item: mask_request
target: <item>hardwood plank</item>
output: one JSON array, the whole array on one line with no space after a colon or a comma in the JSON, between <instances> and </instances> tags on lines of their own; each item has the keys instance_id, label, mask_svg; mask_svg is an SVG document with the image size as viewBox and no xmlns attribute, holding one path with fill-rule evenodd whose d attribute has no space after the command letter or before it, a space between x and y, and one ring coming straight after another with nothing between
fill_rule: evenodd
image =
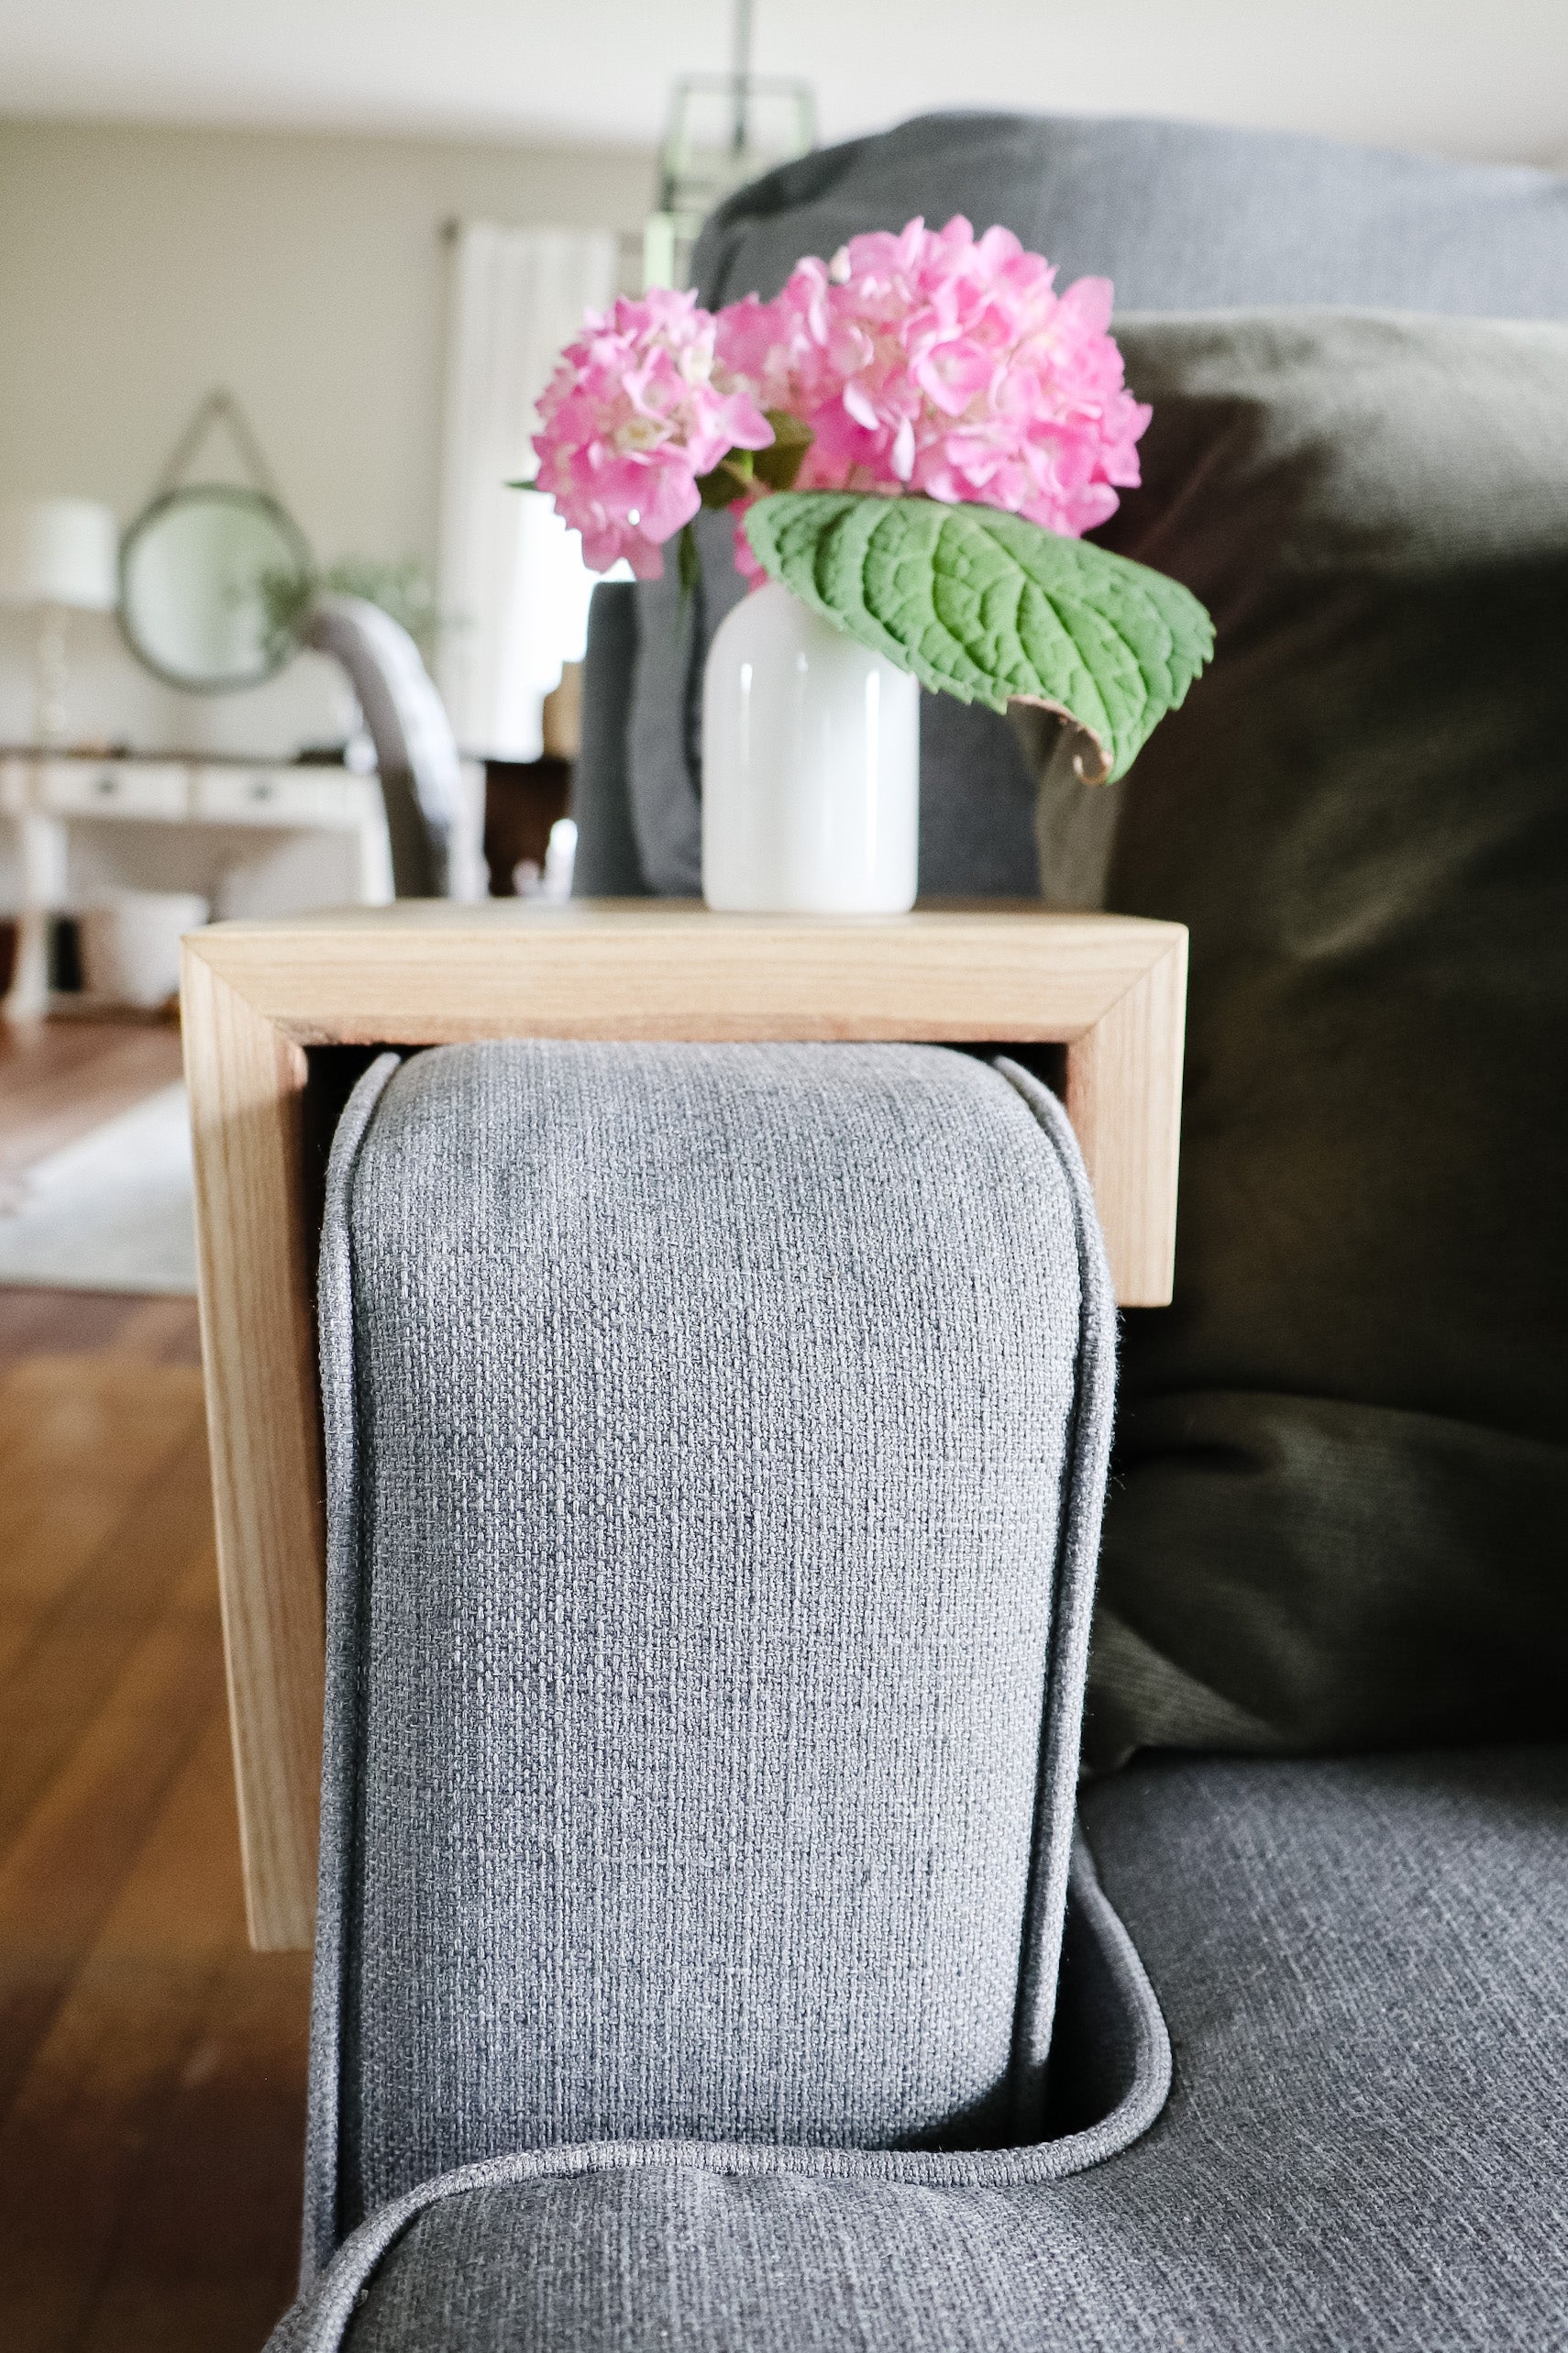
<instances>
[{"instance_id":1,"label":"hardwood plank","mask_svg":"<svg viewBox=\"0 0 1568 2353\"><path fill-rule=\"evenodd\" d=\"M1 1589L39 1601L36 1643L0 1694L0 2339L8 2353L82 2353L85 2346L181 2353L253 2353L291 2293L298 2252L309 1966L304 1956L255 1956L246 1943L199 1382L193 1369L157 1364L170 1339L159 1317L109 1325L109 1349L27 1361L0 1381ZM78 1552L62 1580L61 1542L71 1531ZM55 1751L40 1784L39 1742ZM85 1495L92 1526L71 1508Z\"/></svg>"},{"instance_id":2,"label":"hardwood plank","mask_svg":"<svg viewBox=\"0 0 1568 2353\"><path fill-rule=\"evenodd\" d=\"M0 1286L0 1372L36 1354L84 1354L110 1348L153 1363L200 1366L198 1305L193 1298L97 1293L41 1287Z\"/></svg>"},{"instance_id":3,"label":"hardwood plank","mask_svg":"<svg viewBox=\"0 0 1568 2353\"><path fill-rule=\"evenodd\" d=\"M96 1543L71 1570L53 1548L35 1543L18 1548L21 1560L46 1558L60 1585L48 1604L0 1618L0 1635L10 1653L0 1679L0 1714L6 1725L6 1770L0 1786L0 1851L17 1831L73 1749L86 1736L97 1710L113 1688L127 1652L153 1624L193 1562L215 1591L207 1450L199 1397L186 1396L182 1413L171 1409L169 1446L160 1449L138 1483L127 1475L123 1500ZM187 1374L171 1376L182 1391L195 1378Z\"/></svg>"},{"instance_id":4,"label":"hardwood plank","mask_svg":"<svg viewBox=\"0 0 1568 2353\"><path fill-rule=\"evenodd\" d=\"M204 1729L0 2128L0 2199L7 2216L3 2275L6 2346L18 2353L76 2347L255 2348L292 2293L299 2211L309 1971L302 1957L256 1957L246 1950L224 1697L215 1678Z\"/></svg>"},{"instance_id":5,"label":"hardwood plank","mask_svg":"<svg viewBox=\"0 0 1568 2353\"><path fill-rule=\"evenodd\" d=\"M5 2280L8 2344L33 2353L76 2341L123 2230L134 2177L144 2167L151 2110L165 2104L197 2043L197 2016L223 1959L242 1929L237 1871L202 1871L196 1861L230 1827L231 1810L223 1801L226 1743L215 1685L204 1730L160 1814L124 1889L39 2044L0 2130L0 2192L6 2212Z\"/></svg>"},{"instance_id":6,"label":"hardwood plank","mask_svg":"<svg viewBox=\"0 0 1568 2353\"><path fill-rule=\"evenodd\" d=\"M221 1650L211 1611L206 1563L198 1560L194 1589L188 1574L154 1628L132 1650L84 1737L28 1815L0 1861L0 2113L24 2079L72 1982L83 1950L95 1938L134 1864L138 1847L193 1746L220 1673Z\"/></svg>"},{"instance_id":7,"label":"hardwood plank","mask_svg":"<svg viewBox=\"0 0 1568 2353\"><path fill-rule=\"evenodd\" d=\"M107 1353L167 1365L183 1365L199 1369L201 1364L199 1314L196 1301L190 1297L141 1296L127 1300L127 1311L107 1345Z\"/></svg>"},{"instance_id":8,"label":"hardwood plank","mask_svg":"<svg viewBox=\"0 0 1568 2353\"><path fill-rule=\"evenodd\" d=\"M118 1528L138 1497L202 1426L202 1385L193 1370L149 1366L138 1359L39 1356L0 1374L0 1456L7 1469L0 1492L0 1676Z\"/></svg>"},{"instance_id":9,"label":"hardwood plank","mask_svg":"<svg viewBox=\"0 0 1568 2353\"><path fill-rule=\"evenodd\" d=\"M0 1367L6 1367L39 1353L91 1351L102 1345L123 1327L131 1302L123 1297L29 1287L0 1286Z\"/></svg>"},{"instance_id":10,"label":"hardwood plank","mask_svg":"<svg viewBox=\"0 0 1568 2353\"><path fill-rule=\"evenodd\" d=\"M299 2257L309 1999L308 1956L236 1950L213 1981L202 2008L197 2038L169 2099L150 2121L120 2237L78 2347L86 2353L254 2353L294 2294Z\"/></svg>"}]
</instances>

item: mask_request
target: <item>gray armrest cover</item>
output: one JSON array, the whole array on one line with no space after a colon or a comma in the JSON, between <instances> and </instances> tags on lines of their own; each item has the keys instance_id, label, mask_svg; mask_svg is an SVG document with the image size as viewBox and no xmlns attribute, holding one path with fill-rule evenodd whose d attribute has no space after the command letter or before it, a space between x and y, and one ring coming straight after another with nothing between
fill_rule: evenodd
<instances>
[{"instance_id":1,"label":"gray armrest cover","mask_svg":"<svg viewBox=\"0 0 1568 2353\"><path fill-rule=\"evenodd\" d=\"M447 1048L367 1074L336 1141L320 1278L330 1511L329 1685L310 2145L312 2260L380 2204L454 2166L533 2150L675 2140L790 2154L878 2152L896 2168L953 2163L931 2152L1038 2139L1065 1898L1090 1596L1110 1421L1114 1311L1081 1165L1062 1112L1026 1074L923 1046L627 1046L538 1043Z\"/></svg>"}]
</instances>

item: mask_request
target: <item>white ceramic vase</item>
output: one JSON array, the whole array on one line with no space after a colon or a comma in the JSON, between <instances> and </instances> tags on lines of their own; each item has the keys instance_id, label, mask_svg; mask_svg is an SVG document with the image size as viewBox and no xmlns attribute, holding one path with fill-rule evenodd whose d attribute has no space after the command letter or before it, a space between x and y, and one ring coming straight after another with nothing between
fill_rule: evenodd
<instances>
[{"instance_id":1,"label":"white ceramic vase","mask_svg":"<svg viewBox=\"0 0 1568 2353\"><path fill-rule=\"evenodd\" d=\"M915 679L828 624L782 587L772 582L746 596L722 623L709 652L704 682L702 740L702 885L708 905L724 911L841 913L904 911L916 896L918 856L919 695Z\"/></svg>"}]
</instances>

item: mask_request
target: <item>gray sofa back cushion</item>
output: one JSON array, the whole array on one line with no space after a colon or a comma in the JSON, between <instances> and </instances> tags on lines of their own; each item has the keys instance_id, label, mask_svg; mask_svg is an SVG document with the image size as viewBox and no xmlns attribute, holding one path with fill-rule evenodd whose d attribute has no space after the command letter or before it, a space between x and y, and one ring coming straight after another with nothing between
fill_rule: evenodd
<instances>
[{"instance_id":1,"label":"gray sofa back cushion","mask_svg":"<svg viewBox=\"0 0 1568 2353\"><path fill-rule=\"evenodd\" d=\"M858 230L898 227L917 212L937 224L962 211L978 229L1000 221L1058 265L1060 283L1087 273L1113 279L1119 313L1324 304L1497 317L1568 318L1568 178L1532 169L1445 162L1294 136L1154 121L938 113L805 158L742 190L713 215L697 250L695 275L704 303L775 293L802 254L828 255ZM629 731L596 741L585 774L587 873L597 859L597 817L613 783L629 804L641 873L652 891L690 896L700 889L699 713L701 669L712 632L742 589L730 558L731 522L722 514L701 520L701 591L685 611L674 578L637 589L636 690ZM1030 779L1005 721L985 710L922 697L921 892L1032 896L1036 875ZM1066 896L1099 887L1099 835L1085 844Z\"/></svg>"},{"instance_id":2,"label":"gray sofa back cushion","mask_svg":"<svg viewBox=\"0 0 1568 2353\"><path fill-rule=\"evenodd\" d=\"M380 2202L456 2163L557 2144L678 2138L871 2149L1037 2135L1065 1892L1088 1607L1109 1432L1113 1311L1077 1153L1060 1111L1031 1079L930 1047L531 1044L444 1048L362 1081L336 1144L321 1282L331 1515L331 1652L311 2164L318 2248Z\"/></svg>"},{"instance_id":3,"label":"gray sofa back cushion","mask_svg":"<svg viewBox=\"0 0 1568 2353\"><path fill-rule=\"evenodd\" d=\"M1214 666L1146 746L1126 782L1110 885L1119 911L1182 921L1191 934L1175 1304L1128 1317L1117 1482L1107 1522L1089 1737L1102 1762L1135 1744L1347 1749L1568 1733L1568 1123L1562 1106L1568 966L1568 326L1301 311L1128 322L1127 359L1154 402L1143 490L1100 535L1125 554L1183 579L1215 614Z\"/></svg>"},{"instance_id":4,"label":"gray sofa back cushion","mask_svg":"<svg viewBox=\"0 0 1568 2353\"><path fill-rule=\"evenodd\" d=\"M1442 161L1296 135L1153 120L957 113L918 116L888 132L809 155L742 190L713 215L698 249L695 276L705 303L727 303L753 290L770 296L802 253L830 254L852 233L898 227L917 212L937 225L958 212L979 228L1000 221L1058 266L1060 284L1085 274L1111 276L1121 309L1231 309L1285 303L1405 308L1462 315L1568 317L1568 178L1531 168Z\"/></svg>"}]
</instances>

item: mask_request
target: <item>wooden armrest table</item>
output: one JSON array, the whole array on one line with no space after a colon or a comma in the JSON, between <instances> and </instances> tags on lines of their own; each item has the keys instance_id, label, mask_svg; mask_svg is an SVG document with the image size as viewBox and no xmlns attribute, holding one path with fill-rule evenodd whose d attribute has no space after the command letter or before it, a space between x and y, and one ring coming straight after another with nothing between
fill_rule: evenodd
<instances>
[{"instance_id":1,"label":"wooden armrest table","mask_svg":"<svg viewBox=\"0 0 1568 2353\"><path fill-rule=\"evenodd\" d=\"M1187 957L1186 932L1176 924L1000 905L922 909L902 917L720 916L689 902L638 900L545 907L506 900L473 907L418 901L293 919L222 923L190 936L185 946L182 1012L193 1133L201 1312L229 1691L250 1936L259 1949L304 1947L313 1937L323 1693L324 1484L314 1320L314 1283L324 1139L311 1080L314 1050L538 1036L638 1040L886 1040L1063 1045L1066 1105L1091 1176L1119 1299L1125 1305L1162 1305L1171 1295Z\"/></svg>"}]
</instances>

